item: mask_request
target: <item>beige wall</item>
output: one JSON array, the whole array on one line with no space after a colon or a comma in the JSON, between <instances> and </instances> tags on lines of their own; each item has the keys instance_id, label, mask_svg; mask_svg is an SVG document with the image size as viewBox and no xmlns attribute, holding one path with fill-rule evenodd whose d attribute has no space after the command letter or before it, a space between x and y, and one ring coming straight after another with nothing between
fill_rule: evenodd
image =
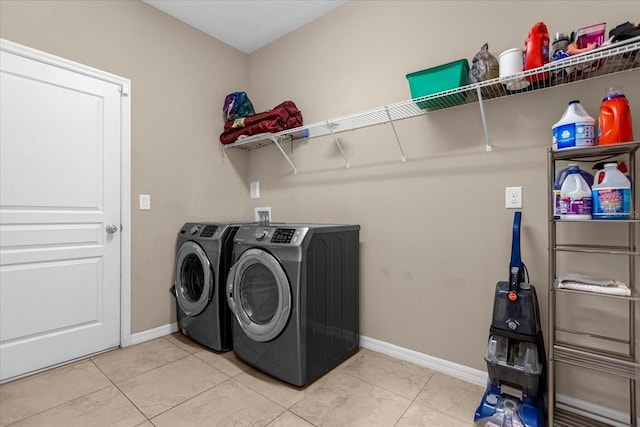
<instances>
[{"instance_id":1,"label":"beige wall","mask_svg":"<svg viewBox=\"0 0 640 427\"><path fill-rule=\"evenodd\" d=\"M485 41L494 54L522 45L531 25L542 19L553 34L604 21L611 26L640 16L640 3L633 1L558 1L540 6L540 2L354 1L248 57L138 1L37 2L1 0L0 5L0 33L1 37L118 74L132 80L132 206L136 208L138 193L152 194L152 211L133 210L132 332L140 332L175 321L174 302L167 290L172 281L175 233L185 220L252 218L254 206L272 206L275 221L361 223L361 334L478 369L485 369L483 361L495 282L507 279L513 211L504 209L505 186L524 186L523 256L538 292L546 329L547 292L546 151L550 143L550 130L570 100L578 98L595 117L605 86L623 84L632 104L635 122L640 124L640 91L636 72L490 102L485 105L494 152L484 152L484 136L477 104L395 123L409 160L403 164L388 124L339 135L352 166L346 170L339 152L328 137L295 143L292 156L300 172L295 176L274 146L247 153L237 150L220 151L216 143L221 124L219 112L224 94L246 88L257 110L265 110L288 98L297 102L308 124L410 98L405 74L461 58L471 58ZM248 201L248 182L260 180L262 199Z\"/></svg>"},{"instance_id":2,"label":"beige wall","mask_svg":"<svg viewBox=\"0 0 640 427\"><path fill-rule=\"evenodd\" d=\"M226 94L246 87L248 82L248 59L246 55L139 1L1 1L0 6L0 37L131 79L132 125L132 201L132 332L136 333L175 322L175 300L168 292L173 280L176 235L181 225L188 220L219 220L237 218L246 210L248 200L246 154L241 152L224 153L219 149L218 136L222 129L222 102ZM150 194L152 210L138 211L138 194Z\"/></svg>"},{"instance_id":3,"label":"beige wall","mask_svg":"<svg viewBox=\"0 0 640 427\"><path fill-rule=\"evenodd\" d=\"M361 334L478 369L485 369L483 358L487 339L495 282L507 279L513 211L504 209L505 186L522 186L524 195L522 249L532 282L537 287L545 331L547 326L547 254L546 153L551 141L551 126L558 121L570 100L579 98L591 115L596 117L605 86L622 83L627 91L636 123L640 123L640 88L636 72L485 103L493 152L484 151L484 135L478 105L472 105L395 123L409 160L403 164L389 124L338 134L352 166L346 170L339 152L328 136L295 143L292 158L300 172L295 176L274 146L261 149L250 154L249 179L261 181L262 198L252 206L271 206L274 220L361 223ZM509 48L522 46L530 28L538 21L545 21L551 35L606 21L609 28L640 16L640 1L546 2L510 1L354 1L249 56L250 95L257 109L267 109L286 99L293 99L309 124L411 98L405 74L463 58L471 59L485 41L496 56ZM589 272L595 274L604 266L596 261Z\"/></svg>"}]
</instances>

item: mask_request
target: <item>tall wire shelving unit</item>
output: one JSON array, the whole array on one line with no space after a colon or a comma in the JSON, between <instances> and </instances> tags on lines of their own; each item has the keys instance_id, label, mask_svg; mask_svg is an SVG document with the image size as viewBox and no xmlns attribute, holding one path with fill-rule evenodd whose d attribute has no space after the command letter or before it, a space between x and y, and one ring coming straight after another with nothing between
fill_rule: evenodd
<instances>
[{"instance_id":1,"label":"tall wire shelving unit","mask_svg":"<svg viewBox=\"0 0 640 427\"><path fill-rule=\"evenodd\" d=\"M640 365L636 354L637 334L636 307L640 298L637 287L636 264L640 256L637 239L637 226L640 222L640 216L636 210L637 204L632 197L631 220L564 221L553 218L554 203L553 188L558 164L606 159L613 161L618 158L627 162L632 182L637 182L636 153L640 146L640 142L624 143L556 151L550 150L548 154L549 214L549 277L548 384L548 417L550 426L590 427L595 426L637 426L637 382L640 378ZM561 253L590 254L625 257L628 265L627 277L631 295L625 296L557 288L557 280L559 275L558 258ZM628 383L628 408L625 420L615 419L613 414L605 414L594 405L583 402L563 402L558 399L558 369L563 365L569 365L622 379ZM558 297L561 293L566 298L575 298L578 294L593 298L621 300L626 303L628 325L622 325L623 321L608 320L617 326L608 333L596 333L582 321L582 328L568 328L559 321ZM596 227L625 227L628 241L614 245L594 242L592 233L579 232L575 227L576 223ZM562 306L573 318L584 319L578 307L574 303ZM623 316L603 309L598 320L607 321L606 317ZM573 243L577 237L592 237L587 243ZM563 238L558 238L558 228L564 228ZM626 337L617 336L626 330ZM625 275L621 270L616 274Z\"/></svg>"}]
</instances>

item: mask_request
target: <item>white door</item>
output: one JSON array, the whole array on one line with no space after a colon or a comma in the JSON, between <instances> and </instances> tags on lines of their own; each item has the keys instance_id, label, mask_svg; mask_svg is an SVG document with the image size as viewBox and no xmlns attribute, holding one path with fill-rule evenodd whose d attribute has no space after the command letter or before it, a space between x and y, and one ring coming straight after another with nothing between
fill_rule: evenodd
<instances>
[{"instance_id":1,"label":"white door","mask_svg":"<svg viewBox=\"0 0 640 427\"><path fill-rule=\"evenodd\" d=\"M120 345L120 277L121 211L120 202L121 94L119 85L54 64L47 63L2 50L0 61L0 380L5 380Z\"/></svg>"}]
</instances>

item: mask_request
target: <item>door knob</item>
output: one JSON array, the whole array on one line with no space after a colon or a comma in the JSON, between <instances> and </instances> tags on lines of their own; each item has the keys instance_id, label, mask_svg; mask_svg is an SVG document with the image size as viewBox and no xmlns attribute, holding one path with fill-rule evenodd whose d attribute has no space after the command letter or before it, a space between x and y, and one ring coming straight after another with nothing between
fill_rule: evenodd
<instances>
[{"instance_id":1,"label":"door knob","mask_svg":"<svg viewBox=\"0 0 640 427\"><path fill-rule=\"evenodd\" d=\"M114 224L111 224L106 226L106 232L110 234L112 234L118 231L118 227Z\"/></svg>"}]
</instances>

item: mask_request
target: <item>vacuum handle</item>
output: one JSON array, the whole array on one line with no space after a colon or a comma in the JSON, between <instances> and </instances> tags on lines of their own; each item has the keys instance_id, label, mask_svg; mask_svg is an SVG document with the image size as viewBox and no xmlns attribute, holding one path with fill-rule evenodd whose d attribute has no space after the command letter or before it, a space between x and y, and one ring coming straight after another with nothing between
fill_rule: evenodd
<instances>
[{"instance_id":1,"label":"vacuum handle","mask_svg":"<svg viewBox=\"0 0 640 427\"><path fill-rule=\"evenodd\" d=\"M517 294L519 291L519 285L520 281L519 279L520 275L519 272L519 268L515 267L512 267L510 273L509 285L509 289L510 293L514 293ZM511 296L510 294L510 300L514 300L518 298L515 296Z\"/></svg>"},{"instance_id":2,"label":"vacuum handle","mask_svg":"<svg viewBox=\"0 0 640 427\"><path fill-rule=\"evenodd\" d=\"M511 258L509 272L509 291L516 294L519 290L519 284L524 281L524 274L521 257L520 233L522 212L519 211L514 213L513 231L512 238ZM517 296L512 299L515 300Z\"/></svg>"}]
</instances>

